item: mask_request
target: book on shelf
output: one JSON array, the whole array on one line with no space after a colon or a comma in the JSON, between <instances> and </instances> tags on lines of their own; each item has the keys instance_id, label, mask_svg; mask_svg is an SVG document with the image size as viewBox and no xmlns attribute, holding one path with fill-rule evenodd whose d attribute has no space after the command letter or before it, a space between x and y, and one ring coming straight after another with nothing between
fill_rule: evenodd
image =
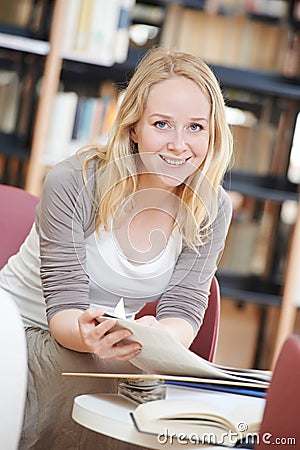
<instances>
[{"instance_id":1,"label":"book on shelf","mask_svg":"<svg viewBox=\"0 0 300 450\"><path fill-rule=\"evenodd\" d=\"M92 97L88 97L83 99L83 102L80 103L81 108L80 113L80 118L77 131L76 139L78 139L83 142L89 142L91 123L92 123L92 119L94 112L94 108L96 103L96 99ZM75 126L75 121L74 124Z\"/></svg>"},{"instance_id":2,"label":"book on shelf","mask_svg":"<svg viewBox=\"0 0 300 450\"><path fill-rule=\"evenodd\" d=\"M140 404L130 413L136 428L141 432L157 435L160 442L171 436L182 442L193 439L195 444L225 445L232 448L239 442L247 440L251 444L251 438L259 432L265 406L265 399L246 397L238 395L204 391L198 396L187 395L186 397L157 400Z\"/></svg>"},{"instance_id":3,"label":"book on shelf","mask_svg":"<svg viewBox=\"0 0 300 450\"><path fill-rule=\"evenodd\" d=\"M38 67L38 61L33 61L30 66L30 70L27 70L22 81L22 86L18 111L18 116L16 130L19 136L26 137L30 135L31 121L33 120L33 116L35 107L34 105L34 101L36 90L36 71Z\"/></svg>"},{"instance_id":4,"label":"book on shelf","mask_svg":"<svg viewBox=\"0 0 300 450\"><path fill-rule=\"evenodd\" d=\"M233 220L231 224L223 254L220 261L219 268L224 271L230 273L243 274L247 274L251 273L252 267L252 263L254 256L255 247L259 228L259 224L251 218L246 218L243 220ZM241 253L241 247L243 250Z\"/></svg>"},{"instance_id":5,"label":"book on shelf","mask_svg":"<svg viewBox=\"0 0 300 450\"><path fill-rule=\"evenodd\" d=\"M286 18L288 13L288 2L284 0L276 1L269 0L265 1L251 1L245 2L245 9L251 14L265 16L273 18Z\"/></svg>"},{"instance_id":6,"label":"book on shelf","mask_svg":"<svg viewBox=\"0 0 300 450\"><path fill-rule=\"evenodd\" d=\"M77 28L75 38L74 49L81 51L85 50L86 48L90 33L90 24L94 13L93 8L93 0L85 0L80 2L79 15L78 13Z\"/></svg>"},{"instance_id":7,"label":"book on shelf","mask_svg":"<svg viewBox=\"0 0 300 450\"><path fill-rule=\"evenodd\" d=\"M108 2L104 0L95 0L93 4L93 11L90 24L88 41L85 49L89 54L100 55L105 58L114 60L114 41L118 24L118 20L120 11L120 5L119 1L115 2Z\"/></svg>"},{"instance_id":8,"label":"book on shelf","mask_svg":"<svg viewBox=\"0 0 300 450\"><path fill-rule=\"evenodd\" d=\"M0 131L6 133L11 133L15 131L18 112L20 96L20 81L17 72L10 70L0 70Z\"/></svg>"},{"instance_id":9,"label":"book on shelf","mask_svg":"<svg viewBox=\"0 0 300 450\"><path fill-rule=\"evenodd\" d=\"M47 165L53 165L68 156L68 146L71 141L78 99L78 95L74 92L58 92L55 97L55 98L52 110L51 118L48 130L48 135L46 145L46 151L44 155L44 163Z\"/></svg>"},{"instance_id":10,"label":"book on shelf","mask_svg":"<svg viewBox=\"0 0 300 450\"><path fill-rule=\"evenodd\" d=\"M228 273L233 273L237 275L253 275L264 276L268 271L268 265L270 261L270 256L272 252L270 237L274 235L276 227L276 221L274 221L274 211L267 199L259 202L259 210L257 200L244 194L232 191L228 191L233 201L233 218L228 233L224 250L219 263L219 269L223 272Z\"/></svg>"},{"instance_id":11,"label":"book on shelf","mask_svg":"<svg viewBox=\"0 0 300 450\"><path fill-rule=\"evenodd\" d=\"M81 6L81 0L64 0L67 4L66 9L67 12L64 25L64 33L62 43L62 51L71 51L75 47L79 17Z\"/></svg>"},{"instance_id":12,"label":"book on shelf","mask_svg":"<svg viewBox=\"0 0 300 450\"><path fill-rule=\"evenodd\" d=\"M106 143L107 136L114 120L117 109L117 96L116 92L108 91L107 86L106 89L101 88L99 92L100 97L84 97L75 92L58 92L55 97L51 115L46 146L46 151L44 157L44 163L51 166L65 158L73 154L81 147L88 144ZM112 84L108 82L102 85Z\"/></svg>"},{"instance_id":13,"label":"book on shelf","mask_svg":"<svg viewBox=\"0 0 300 450\"><path fill-rule=\"evenodd\" d=\"M10 26L25 30L36 36L47 34L45 27L45 16L47 8L47 0L1 0L0 15L0 23Z\"/></svg>"},{"instance_id":14,"label":"book on shelf","mask_svg":"<svg viewBox=\"0 0 300 450\"><path fill-rule=\"evenodd\" d=\"M33 8L33 0L1 0L0 17L0 22L9 24L14 26L21 27L26 27L29 22L31 11L32 6Z\"/></svg>"},{"instance_id":15,"label":"book on shelf","mask_svg":"<svg viewBox=\"0 0 300 450\"><path fill-rule=\"evenodd\" d=\"M62 46L62 52L64 57L72 59L77 58L106 65L111 65L116 62L120 63L125 61L127 57L129 44L129 27L131 23L135 0L116 0L109 2L105 0L66 0L68 3L65 30Z\"/></svg>"},{"instance_id":16,"label":"book on shelf","mask_svg":"<svg viewBox=\"0 0 300 450\"><path fill-rule=\"evenodd\" d=\"M276 136L276 131L275 127L268 123L259 123L252 127L236 126L237 125L232 126L232 130L235 144L234 147L234 165L233 169L249 173L260 175L264 175L269 173L271 163L272 159Z\"/></svg>"},{"instance_id":17,"label":"book on shelf","mask_svg":"<svg viewBox=\"0 0 300 450\"><path fill-rule=\"evenodd\" d=\"M120 63L124 62L127 57L129 45L129 28L131 24L132 19L132 15L135 3L135 0L121 0L118 18L117 26L115 31L115 35L113 41L114 54L115 62Z\"/></svg>"},{"instance_id":18,"label":"book on shelf","mask_svg":"<svg viewBox=\"0 0 300 450\"><path fill-rule=\"evenodd\" d=\"M162 45L169 48L174 48L201 56L208 64L220 64L226 66L233 66L254 69L282 71L284 58L288 47L289 37L288 27L275 25L266 21L256 21L247 15L243 9L235 13L229 14L211 14L201 10L197 10L171 3L168 7L167 18L163 26ZM264 42L263 49L259 43Z\"/></svg>"},{"instance_id":19,"label":"book on shelf","mask_svg":"<svg viewBox=\"0 0 300 450\"><path fill-rule=\"evenodd\" d=\"M143 374L123 374L122 378L149 378L166 380L194 382L207 382L217 384L250 387L261 389L267 389L271 378L271 372L262 370L237 368L218 365L208 361L186 348L173 334L164 329L153 327L131 320L118 318L116 326L112 329L123 328L129 329L132 333L130 339L138 342L142 344L142 350L139 355L130 360L133 365L145 373ZM103 377L112 376L118 378L121 374L85 373L69 373L69 375ZM107 320L107 316L100 316L99 321Z\"/></svg>"}]
</instances>

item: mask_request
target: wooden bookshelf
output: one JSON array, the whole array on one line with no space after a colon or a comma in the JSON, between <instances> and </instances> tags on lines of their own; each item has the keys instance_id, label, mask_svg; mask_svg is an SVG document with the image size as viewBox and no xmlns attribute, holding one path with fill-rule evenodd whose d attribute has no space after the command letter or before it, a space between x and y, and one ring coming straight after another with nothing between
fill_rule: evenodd
<instances>
[{"instance_id":1,"label":"wooden bookshelf","mask_svg":"<svg viewBox=\"0 0 300 450\"><path fill-rule=\"evenodd\" d=\"M32 53L40 55L45 55L49 54L50 46L49 42L31 38L3 33L0 32L0 47L24 52L28 53Z\"/></svg>"},{"instance_id":2,"label":"wooden bookshelf","mask_svg":"<svg viewBox=\"0 0 300 450\"><path fill-rule=\"evenodd\" d=\"M62 64L62 57L60 56L61 46L61 42L64 31L64 23L67 12L66 6L67 2L56 1L53 13L52 23L49 40L50 50L46 60L42 84L42 90L40 95L34 127L32 144L25 186L26 190L34 195L40 195L41 187L45 174L45 169L42 163L42 159L45 148L47 137L47 130L51 117L52 107L56 93L58 89Z\"/></svg>"}]
</instances>

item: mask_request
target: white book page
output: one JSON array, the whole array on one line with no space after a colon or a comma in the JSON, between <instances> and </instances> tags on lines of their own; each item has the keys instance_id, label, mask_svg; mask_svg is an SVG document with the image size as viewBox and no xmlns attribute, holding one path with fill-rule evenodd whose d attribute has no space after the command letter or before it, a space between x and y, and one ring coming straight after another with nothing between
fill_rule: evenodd
<instances>
[{"instance_id":1,"label":"white book page","mask_svg":"<svg viewBox=\"0 0 300 450\"><path fill-rule=\"evenodd\" d=\"M268 381L261 380L256 373L252 374L248 372L235 374L234 372L230 372L218 367L185 348L181 342L173 335L167 331L162 329L148 326L137 322L124 319L118 319L118 325L131 330L133 334L130 339L138 342L142 344L142 351L137 357L133 358L130 362L140 369L150 373L179 375L195 377L213 378L226 380L252 382L258 382L264 385L268 386ZM99 318L99 320L107 320L104 318Z\"/></svg>"},{"instance_id":2,"label":"white book page","mask_svg":"<svg viewBox=\"0 0 300 450\"><path fill-rule=\"evenodd\" d=\"M138 405L131 414L133 420L138 430L145 432L157 434L162 433L170 433L171 435L184 432L188 434L195 433L199 436L211 434L217 441L213 443L225 444L231 447L240 439L245 435L258 432L262 419L265 406L265 400L253 397L205 391L196 396L177 399L170 399L154 401ZM233 433L228 433L230 429Z\"/></svg>"},{"instance_id":3,"label":"white book page","mask_svg":"<svg viewBox=\"0 0 300 450\"><path fill-rule=\"evenodd\" d=\"M238 430L239 424L245 424L245 431L252 428L251 425L257 428L262 420L265 404L265 399L251 397L234 394L227 394L207 391L201 393L198 397L177 399L158 400L142 404L137 406L133 413L136 417L140 417L142 421L151 421L163 418L172 418L172 417L185 419L190 418L200 419L201 417L212 416L223 418L228 424L232 430Z\"/></svg>"}]
</instances>

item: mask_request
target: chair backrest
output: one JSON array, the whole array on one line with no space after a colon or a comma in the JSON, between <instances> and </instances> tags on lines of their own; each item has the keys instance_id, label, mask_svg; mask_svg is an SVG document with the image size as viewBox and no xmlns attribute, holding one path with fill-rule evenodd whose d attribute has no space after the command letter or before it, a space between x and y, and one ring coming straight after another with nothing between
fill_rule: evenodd
<instances>
[{"instance_id":1,"label":"chair backrest","mask_svg":"<svg viewBox=\"0 0 300 450\"><path fill-rule=\"evenodd\" d=\"M202 325L190 347L190 350L208 361L212 361L215 353L217 342L220 318L220 291L218 282L216 277L213 277L211 285L209 298L208 301L208 306L206 310ZM136 319L146 315L156 315L156 308L158 300L146 304L138 313Z\"/></svg>"},{"instance_id":2,"label":"chair backrest","mask_svg":"<svg viewBox=\"0 0 300 450\"><path fill-rule=\"evenodd\" d=\"M261 450L273 448L300 448L300 427L299 419L300 397L300 336L296 335L292 335L287 338L282 347L275 365L270 385L266 398L266 404L258 438L258 442L255 447L256 450Z\"/></svg>"},{"instance_id":3,"label":"chair backrest","mask_svg":"<svg viewBox=\"0 0 300 450\"><path fill-rule=\"evenodd\" d=\"M28 234L33 223L34 219L36 206L39 199L20 188L6 185L0 185L0 268L2 268L6 263L9 257L17 252Z\"/></svg>"}]
</instances>

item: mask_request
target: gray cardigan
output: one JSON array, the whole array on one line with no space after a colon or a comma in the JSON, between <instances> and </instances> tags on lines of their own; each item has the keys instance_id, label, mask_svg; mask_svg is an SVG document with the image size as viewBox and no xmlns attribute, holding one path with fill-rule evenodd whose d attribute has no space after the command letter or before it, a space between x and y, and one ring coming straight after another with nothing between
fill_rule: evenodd
<instances>
[{"instance_id":1,"label":"gray cardigan","mask_svg":"<svg viewBox=\"0 0 300 450\"><path fill-rule=\"evenodd\" d=\"M95 231L95 208L83 183L81 163L75 155L53 167L46 178L40 203L37 210L36 224L40 239L41 278L48 320L58 311L70 308L85 309L89 307L89 277L84 268L85 256L85 239ZM190 322L196 332L202 323L207 304L211 280L216 270L218 260L223 249L232 213L232 205L228 195L221 187L218 198L218 214L211 227L212 231L205 243L201 248L199 256L190 248L184 245L176 264L168 288L161 296L157 311L157 319L174 316L183 318ZM89 167L89 179L93 180L94 167ZM93 182L90 180L90 186L93 191Z\"/></svg>"}]
</instances>

